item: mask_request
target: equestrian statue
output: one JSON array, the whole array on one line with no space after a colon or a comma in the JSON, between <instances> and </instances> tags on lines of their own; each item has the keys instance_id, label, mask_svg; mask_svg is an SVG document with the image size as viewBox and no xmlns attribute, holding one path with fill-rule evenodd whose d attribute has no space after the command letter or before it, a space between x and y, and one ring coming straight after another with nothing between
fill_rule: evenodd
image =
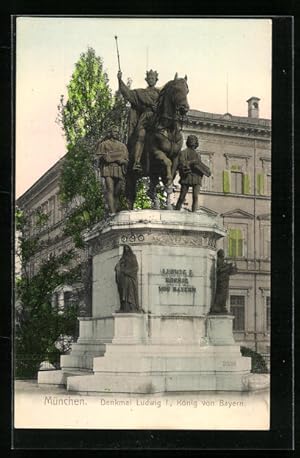
<instances>
[{"instance_id":1,"label":"equestrian statue","mask_svg":"<svg viewBox=\"0 0 300 458\"><path fill-rule=\"evenodd\" d=\"M183 137L181 131L184 117L189 109L187 99L188 89L187 78L178 78L177 72L173 80L169 81L161 90L154 88L158 76L156 71L150 70L147 74L146 79L149 88L130 90L122 80L122 73L118 71L119 89L126 100L130 102L131 106L129 118L128 148L129 152L129 161L126 179L127 198L130 210L132 209L135 201L137 180L142 176L150 178L149 194L155 207L157 208L156 188L161 179L167 193L167 204L170 209L169 198L178 163L178 156L183 144Z\"/></svg>"}]
</instances>

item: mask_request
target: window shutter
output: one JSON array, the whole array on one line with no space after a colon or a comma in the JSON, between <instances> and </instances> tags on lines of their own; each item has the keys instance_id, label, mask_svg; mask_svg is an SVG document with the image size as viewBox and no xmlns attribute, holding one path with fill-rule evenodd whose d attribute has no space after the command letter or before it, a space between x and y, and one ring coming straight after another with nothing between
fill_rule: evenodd
<instances>
[{"instance_id":1,"label":"window shutter","mask_svg":"<svg viewBox=\"0 0 300 458\"><path fill-rule=\"evenodd\" d=\"M223 192L225 193L229 193L230 191L230 172L228 170L224 170L223 173Z\"/></svg>"},{"instance_id":2,"label":"window shutter","mask_svg":"<svg viewBox=\"0 0 300 458\"><path fill-rule=\"evenodd\" d=\"M259 195L264 195L264 175L262 174L258 174L257 177L257 191Z\"/></svg>"},{"instance_id":3,"label":"window shutter","mask_svg":"<svg viewBox=\"0 0 300 458\"><path fill-rule=\"evenodd\" d=\"M229 257L233 257L233 253L232 255L233 249L232 232L232 228L229 232L228 245L228 253Z\"/></svg>"},{"instance_id":4,"label":"window shutter","mask_svg":"<svg viewBox=\"0 0 300 458\"><path fill-rule=\"evenodd\" d=\"M228 249L228 253L229 257L239 257L243 256L243 235L241 230L239 229L230 229L229 232Z\"/></svg>"},{"instance_id":5,"label":"window shutter","mask_svg":"<svg viewBox=\"0 0 300 458\"><path fill-rule=\"evenodd\" d=\"M250 178L249 174L243 174L243 194L250 194Z\"/></svg>"}]
</instances>

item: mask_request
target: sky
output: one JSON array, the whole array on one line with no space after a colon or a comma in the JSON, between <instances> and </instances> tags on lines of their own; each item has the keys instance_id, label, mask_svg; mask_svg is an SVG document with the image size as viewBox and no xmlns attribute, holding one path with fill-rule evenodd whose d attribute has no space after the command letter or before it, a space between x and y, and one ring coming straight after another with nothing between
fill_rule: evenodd
<instances>
[{"instance_id":1,"label":"sky","mask_svg":"<svg viewBox=\"0 0 300 458\"><path fill-rule=\"evenodd\" d=\"M132 88L146 87L145 72L151 68L157 70L159 76L158 87L173 79L176 72L180 78L187 75L189 88L188 100L191 109L223 114L227 111L234 115L247 116L247 99L254 95L260 98L260 117L271 119L271 19L148 18L20 17L17 19L16 40L16 198L21 195L66 152L65 141L61 128L56 121L61 93L65 95L76 63L81 53L92 47L102 57L112 91L116 91L118 64L115 38L117 34L123 80L132 79Z\"/></svg>"}]
</instances>

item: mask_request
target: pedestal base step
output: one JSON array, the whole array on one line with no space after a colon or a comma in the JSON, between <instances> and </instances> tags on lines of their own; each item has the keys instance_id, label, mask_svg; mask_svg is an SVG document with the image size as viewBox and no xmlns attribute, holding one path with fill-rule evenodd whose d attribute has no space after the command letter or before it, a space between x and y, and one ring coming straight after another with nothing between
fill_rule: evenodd
<instances>
[{"instance_id":1,"label":"pedestal base step","mask_svg":"<svg viewBox=\"0 0 300 458\"><path fill-rule=\"evenodd\" d=\"M67 380L67 390L88 393L123 393L148 394L168 392L184 392L207 391L246 391L249 389L248 378L249 372L246 371L232 373L218 372L209 372L197 373L197 372L153 374L125 373L98 373L91 376L70 376Z\"/></svg>"},{"instance_id":2,"label":"pedestal base step","mask_svg":"<svg viewBox=\"0 0 300 458\"><path fill-rule=\"evenodd\" d=\"M67 377L67 389L71 391L110 393L153 393L173 391L184 391L221 390L242 391L248 389L249 383L244 381L244 377L250 374L251 366L251 358L241 356L239 346L235 345L217 346L208 346L204 347L193 345L127 345L107 344L105 356L101 357L95 357L93 367L94 375L90 376L81 375Z\"/></svg>"},{"instance_id":3,"label":"pedestal base step","mask_svg":"<svg viewBox=\"0 0 300 458\"><path fill-rule=\"evenodd\" d=\"M72 349L71 353L66 355L62 355L60 359L60 365L63 370L67 371L71 368L82 370L92 370L93 366L93 361L95 357L102 357L105 353L106 346L104 343L96 344L90 342L86 343L77 343L72 345Z\"/></svg>"},{"instance_id":4,"label":"pedestal base step","mask_svg":"<svg viewBox=\"0 0 300 458\"><path fill-rule=\"evenodd\" d=\"M94 375L92 371L74 369L76 370L70 370L66 371L60 370L49 370L39 371L38 374L38 384L44 384L59 385L66 386L67 384L67 378L71 376L87 376L87 373L89 377L90 376Z\"/></svg>"}]
</instances>

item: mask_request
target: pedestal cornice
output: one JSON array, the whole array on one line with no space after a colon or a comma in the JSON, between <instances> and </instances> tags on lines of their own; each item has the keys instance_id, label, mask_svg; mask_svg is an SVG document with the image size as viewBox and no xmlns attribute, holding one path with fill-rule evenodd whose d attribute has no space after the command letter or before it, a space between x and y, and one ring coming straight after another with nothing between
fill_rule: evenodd
<instances>
[{"instance_id":1,"label":"pedestal cornice","mask_svg":"<svg viewBox=\"0 0 300 458\"><path fill-rule=\"evenodd\" d=\"M219 217L211 216L204 212L194 213L189 212L146 210L139 211L124 211L105 221L97 225L84 235L84 240L90 248L91 255L94 255L100 252L115 248L124 244L129 244L133 245L146 244L169 246L206 247L216 250L216 241L227 234L222 226Z\"/></svg>"}]
</instances>

